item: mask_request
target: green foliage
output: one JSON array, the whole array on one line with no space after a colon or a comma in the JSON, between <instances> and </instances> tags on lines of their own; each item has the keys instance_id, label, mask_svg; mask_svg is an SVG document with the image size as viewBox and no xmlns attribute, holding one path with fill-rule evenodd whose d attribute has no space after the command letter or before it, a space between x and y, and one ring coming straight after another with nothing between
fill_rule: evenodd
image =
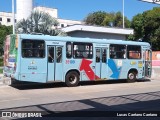
<instances>
[{"instance_id":1,"label":"green foliage","mask_svg":"<svg viewBox=\"0 0 160 120\"><path fill-rule=\"evenodd\" d=\"M0 72L2 75L3 71L3 68L0 68Z\"/></svg>"},{"instance_id":2,"label":"green foliage","mask_svg":"<svg viewBox=\"0 0 160 120\"><path fill-rule=\"evenodd\" d=\"M3 57L0 57L0 66L3 66Z\"/></svg>"},{"instance_id":3,"label":"green foliage","mask_svg":"<svg viewBox=\"0 0 160 120\"><path fill-rule=\"evenodd\" d=\"M123 23L122 20L123 22L123 17L121 13L122 12L112 13L114 12L109 13L100 11L96 12L95 12L88 14L88 15L84 20L85 23L89 25L93 25L106 26L121 27L122 27ZM127 18L126 16L125 19L125 27L129 28L130 26L130 22Z\"/></svg>"},{"instance_id":4,"label":"green foliage","mask_svg":"<svg viewBox=\"0 0 160 120\"><path fill-rule=\"evenodd\" d=\"M143 34L143 30L144 32L143 27L143 15L141 14L137 14L137 15L133 17L131 24L131 26L134 30L135 33L134 36L135 41L136 39L140 39Z\"/></svg>"},{"instance_id":5,"label":"green foliage","mask_svg":"<svg viewBox=\"0 0 160 120\"><path fill-rule=\"evenodd\" d=\"M152 49L155 50L160 50L160 7L156 7L151 10L146 11L141 14L136 14L138 15L134 16L131 22L127 19L127 17L124 18L125 20L125 26L126 28L130 28L130 27L134 29L134 35L129 35L128 38L130 40L136 40L136 41L141 39L143 41L148 42L152 45ZM94 12L89 14L88 15L85 19L84 22L89 25L110 26L117 27L122 27L123 22L122 24L123 19L121 12L114 13L110 13L99 11L98 12Z\"/></svg>"},{"instance_id":6,"label":"green foliage","mask_svg":"<svg viewBox=\"0 0 160 120\"><path fill-rule=\"evenodd\" d=\"M5 37L10 34L12 34L12 26L10 26L0 25L0 55L4 54L3 53L3 49Z\"/></svg>"},{"instance_id":7,"label":"green foliage","mask_svg":"<svg viewBox=\"0 0 160 120\"><path fill-rule=\"evenodd\" d=\"M114 25L115 13L107 13L104 20L103 21L102 25L105 26L111 26ZM111 25L111 24L112 24L113 25Z\"/></svg>"},{"instance_id":8,"label":"green foliage","mask_svg":"<svg viewBox=\"0 0 160 120\"><path fill-rule=\"evenodd\" d=\"M103 22L106 16L106 12L99 11L97 12L89 13L87 17L86 17L84 21L85 21L86 24L91 25L102 25Z\"/></svg>"},{"instance_id":9,"label":"green foliage","mask_svg":"<svg viewBox=\"0 0 160 120\"><path fill-rule=\"evenodd\" d=\"M148 42L153 45L152 46L153 50L160 50L160 7L156 7L151 10L146 11L141 14L137 14L137 15L133 17L132 21L131 26L134 30L135 34L134 35L134 40L142 39L144 41Z\"/></svg>"},{"instance_id":10,"label":"green foliage","mask_svg":"<svg viewBox=\"0 0 160 120\"><path fill-rule=\"evenodd\" d=\"M57 20L56 19L51 17L48 13L36 11L33 11L29 17L25 20L25 19L22 20L16 24L16 32L19 33L28 33L26 34L33 33L39 33L46 34L54 36L60 35L62 36L66 36L66 33L58 29L57 28L58 24L59 24Z\"/></svg>"}]
</instances>

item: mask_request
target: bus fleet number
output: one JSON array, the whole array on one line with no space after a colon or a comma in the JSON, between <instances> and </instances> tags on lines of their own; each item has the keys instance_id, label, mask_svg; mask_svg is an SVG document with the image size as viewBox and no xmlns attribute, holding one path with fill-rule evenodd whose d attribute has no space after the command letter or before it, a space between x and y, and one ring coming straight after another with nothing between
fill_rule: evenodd
<instances>
[{"instance_id":1,"label":"bus fleet number","mask_svg":"<svg viewBox=\"0 0 160 120\"><path fill-rule=\"evenodd\" d=\"M66 60L66 64L75 64L75 60Z\"/></svg>"}]
</instances>

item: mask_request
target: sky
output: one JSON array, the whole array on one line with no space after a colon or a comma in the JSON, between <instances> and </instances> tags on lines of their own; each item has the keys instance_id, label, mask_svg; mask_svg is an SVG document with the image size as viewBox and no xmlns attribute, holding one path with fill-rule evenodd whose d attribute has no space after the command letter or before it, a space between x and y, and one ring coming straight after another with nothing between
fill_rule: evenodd
<instances>
[{"instance_id":1,"label":"sky","mask_svg":"<svg viewBox=\"0 0 160 120\"><path fill-rule=\"evenodd\" d=\"M84 20L85 17L90 13L98 11L112 12L116 12L121 11L122 13L122 0L33 0L34 2L33 6L43 6L47 7L54 8L58 9L58 18L76 20ZM160 5L151 3L143 2L139 0L124 0L124 13L126 17L130 20L136 15L139 13L142 13L147 10L151 10L154 7L160 7ZM11 4L12 0L0 0L0 12L10 12L12 11ZM25 9L27 9L26 7Z\"/></svg>"}]
</instances>

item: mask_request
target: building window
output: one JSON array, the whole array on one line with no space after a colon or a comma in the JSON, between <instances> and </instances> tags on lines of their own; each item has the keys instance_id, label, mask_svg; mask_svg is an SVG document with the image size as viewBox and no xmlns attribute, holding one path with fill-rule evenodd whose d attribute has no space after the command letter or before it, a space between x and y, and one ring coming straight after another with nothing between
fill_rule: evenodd
<instances>
[{"instance_id":1,"label":"building window","mask_svg":"<svg viewBox=\"0 0 160 120\"><path fill-rule=\"evenodd\" d=\"M15 18L15 23L17 23L17 20Z\"/></svg>"},{"instance_id":2,"label":"building window","mask_svg":"<svg viewBox=\"0 0 160 120\"><path fill-rule=\"evenodd\" d=\"M23 40L22 43L22 57L25 58L44 58L45 56L45 42L41 40Z\"/></svg>"},{"instance_id":3,"label":"building window","mask_svg":"<svg viewBox=\"0 0 160 120\"><path fill-rule=\"evenodd\" d=\"M0 17L0 21L2 21L2 17Z\"/></svg>"},{"instance_id":4,"label":"building window","mask_svg":"<svg viewBox=\"0 0 160 120\"><path fill-rule=\"evenodd\" d=\"M11 19L9 18L7 18L7 22L11 22Z\"/></svg>"},{"instance_id":5,"label":"building window","mask_svg":"<svg viewBox=\"0 0 160 120\"><path fill-rule=\"evenodd\" d=\"M64 26L64 24L61 24L62 29Z\"/></svg>"}]
</instances>

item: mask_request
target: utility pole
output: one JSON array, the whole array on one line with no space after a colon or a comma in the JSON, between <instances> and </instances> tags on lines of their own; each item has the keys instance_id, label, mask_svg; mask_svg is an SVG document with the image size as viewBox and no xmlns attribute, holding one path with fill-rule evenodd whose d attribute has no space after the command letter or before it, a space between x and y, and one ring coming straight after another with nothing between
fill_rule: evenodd
<instances>
[{"instance_id":1,"label":"utility pole","mask_svg":"<svg viewBox=\"0 0 160 120\"><path fill-rule=\"evenodd\" d=\"M124 21L124 0L123 1L123 28L125 28Z\"/></svg>"},{"instance_id":2,"label":"utility pole","mask_svg":"<svg viewBox=\"0 0 160 120\"><path fill-rule=\"evenodd\" d=\"M15 7L14 2L14 0L12 0L12 20L13 30L13 34L15 34L15 10L14 5Z\"/></svg>"}]
</instances>

